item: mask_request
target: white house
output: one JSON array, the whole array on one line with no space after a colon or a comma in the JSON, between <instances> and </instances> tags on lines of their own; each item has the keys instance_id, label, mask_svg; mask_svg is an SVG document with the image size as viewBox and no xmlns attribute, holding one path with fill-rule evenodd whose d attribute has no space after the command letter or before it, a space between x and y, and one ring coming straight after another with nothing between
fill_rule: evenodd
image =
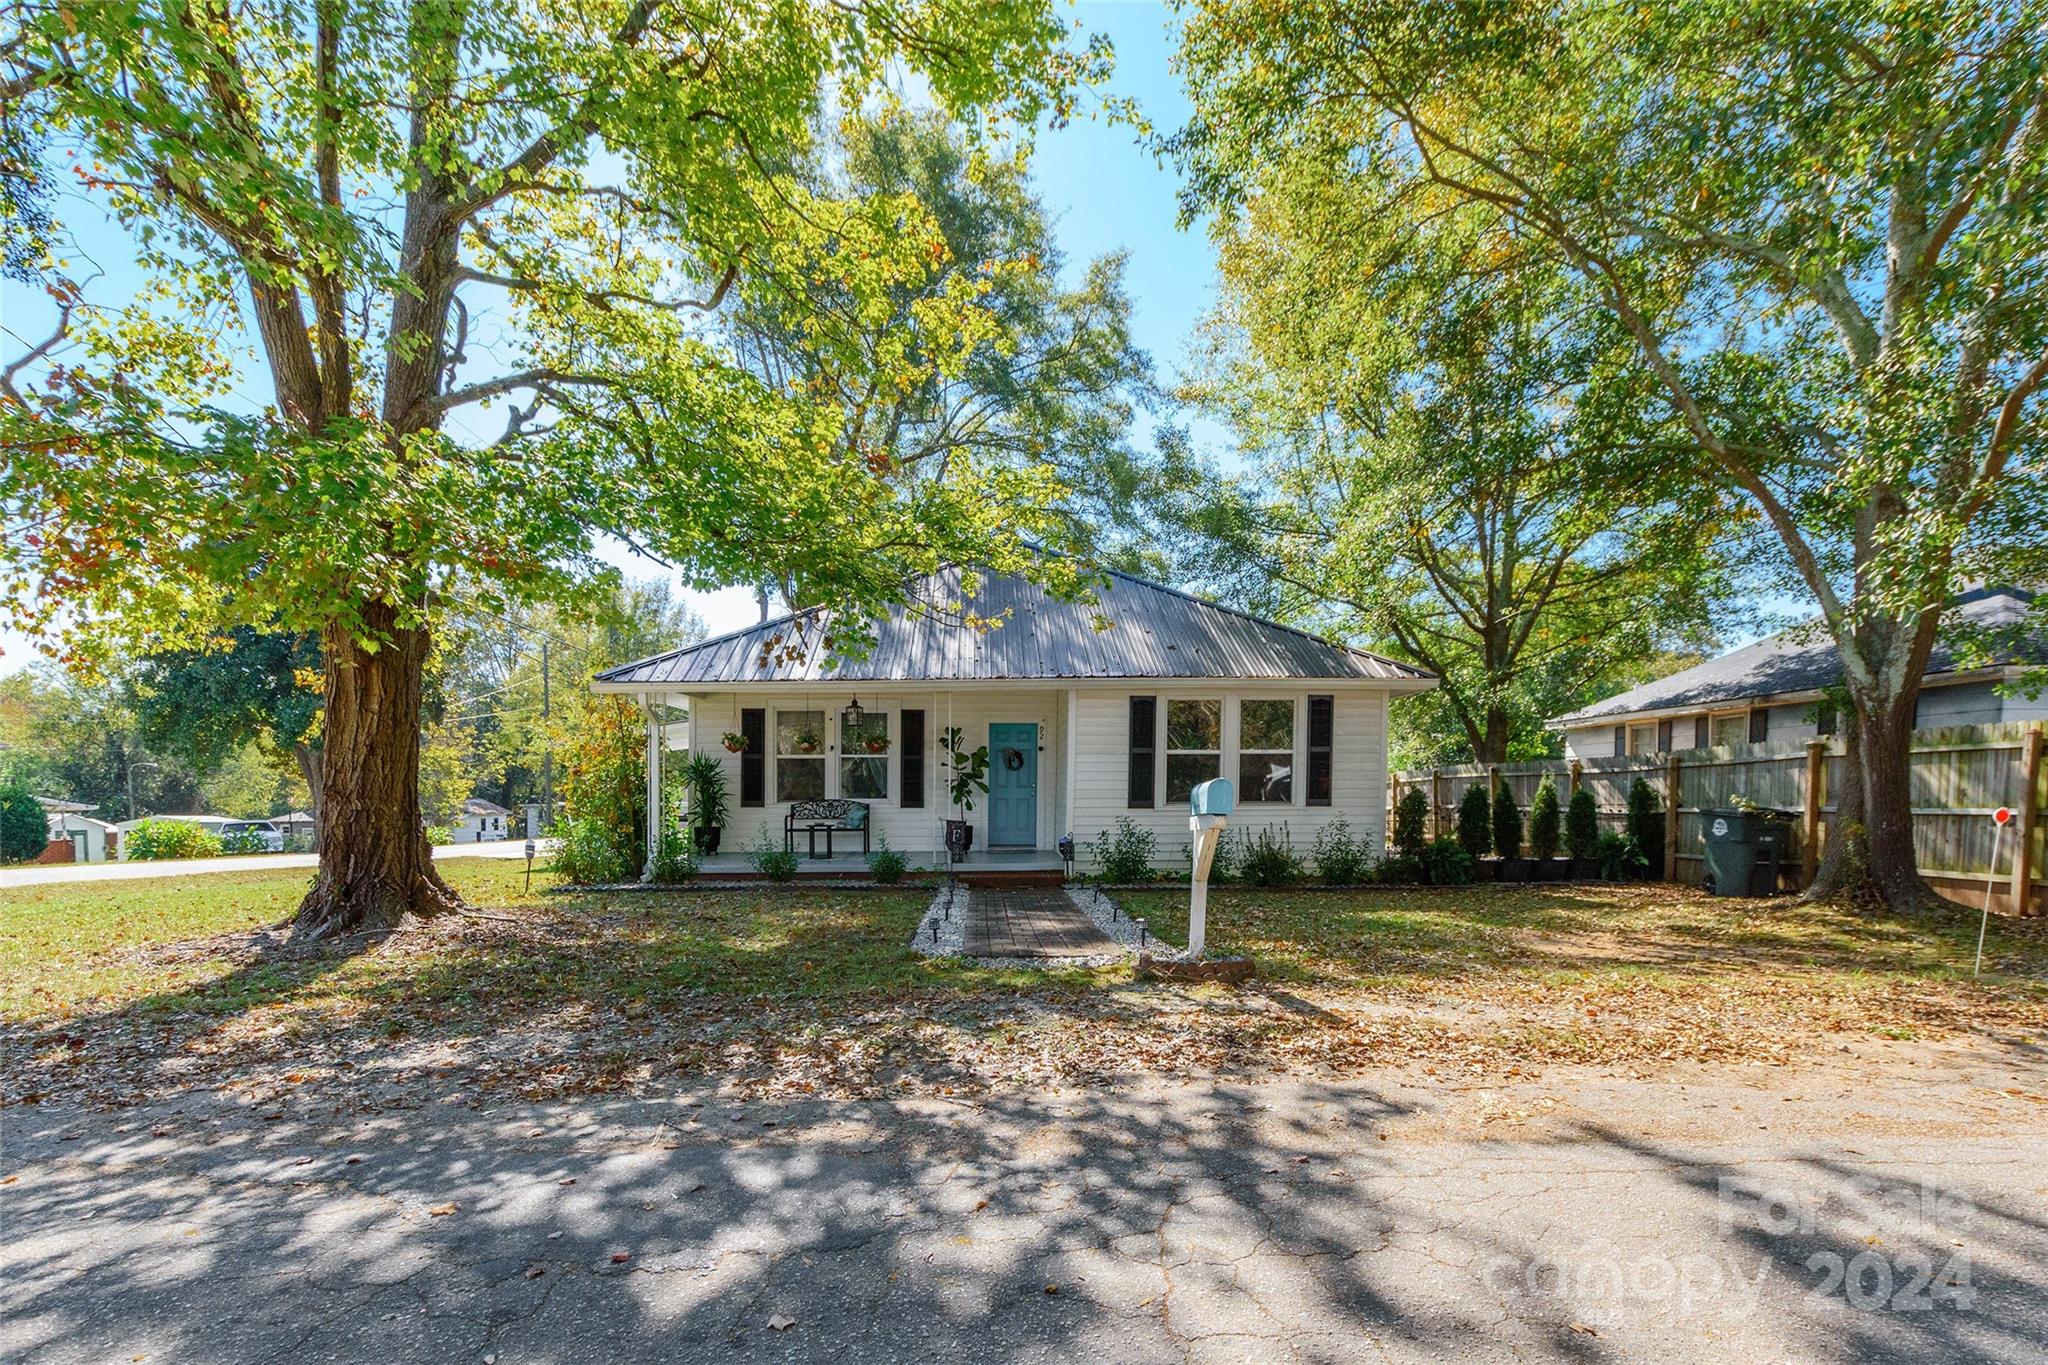
<instances>
[{"instance_id":1,"label":"white house","mask_svg":"<svg viewBox=\"0 0 2048 1365\"><path fill-rule=\"evenodd\" d=\"M510 810L486 799L470 798L464 804L462 816L454 825L454 842L459 843L498 841L510 837Z\"/></svg>"},{"instance_id":2,"label":"white house","mask_svg":"<svg viewBox=\"0 0 2048 1365\"><path fill-rule=\"evenodd\" d=\"M1567 758L1663 752L1771 741L1801 741L1834 732L1836 719L1826 693L1843 679L1839 653L1827 632L1809 623L1621 693L1551 721L1550 728L1563 732ZM2048 641L2022 637L1989 661L1963 661L1952 646L1962 630L2007 631L2026 624L2034 594L2014 588L1982 588L1960 595L1948 608L1918 696L1915 729L2048 719L2048 694L2030 698L2010 687L2029 669L2048 662Z\"/></svg>"},{"instance_id":3,"label":"white house","mask_svg":"<svg viewBox=\"0 0 2048 1365\"><path fill-rule=\"evenodd\" d=\"M51 843L69 842L72 846L71 859L75 862L99 862L108 860L110 842L118 848L118 831L114 824L91 817L86 813L96 808L89 804L39 796L34 798L44 811L47 825L47 837Z\"/></svg>"},{"instance_id":4,"label":"white house","mask_svg":"<svg viewBox=\"0 0 2048 1365\"><path fill-rule=\"evenodd\" d=\"M1062 603L1022 577L980 573L974 595L963 601L961 572L948 569L910 586L909 601L875 624L876 644L865 659L834 660L827 647L830 612L804 612L597 674L592 689L638 700L648 718L650 790L658 790L662 763L674 763L666 708L687 708L691 723L678 736L686 752L711 755L726 768L731 806L720 861L765 840L810 855L808 833L788 828L795 802L844 799L864 804L868 841L936 860L949 816L972 824L974 858L1057 868L1060 836L1072 834L1082 855L1124 816L1155 834L1157 862L1171 866L1188 840L1187 794L1196 782L1223 775L1238 783L1237 827L1283 826L1304 853L1320 827L1339 819L1383 849L1388 701L1435 685L1425 672L1127 575L1113 573L1091 602ZM943 735L957 728L964 750L989 749L988 789L967 813L950 807ZM862 834L844 830L828 843L835 856L861 852ZM985 631L962 622L969 615L998 623Z\"/></svg>"}]
</instances>

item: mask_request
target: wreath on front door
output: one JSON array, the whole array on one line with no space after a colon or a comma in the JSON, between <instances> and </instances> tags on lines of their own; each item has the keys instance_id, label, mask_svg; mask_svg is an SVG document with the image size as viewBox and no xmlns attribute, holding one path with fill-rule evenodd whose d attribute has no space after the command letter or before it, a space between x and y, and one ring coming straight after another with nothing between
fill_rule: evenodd
<instances>
[{"instance_id":1,"label":"wreath on front door","mask_svg":"<svg viewBox=\"0 0 2048 1365\"><path fill-rule=\"evenodd\" d=\"M1007 771L1020 771L1024 765L1024 756L1020 750L1013 748L1009 748L1004 751L1003 763Z\"/></svg>"}]
</instances>

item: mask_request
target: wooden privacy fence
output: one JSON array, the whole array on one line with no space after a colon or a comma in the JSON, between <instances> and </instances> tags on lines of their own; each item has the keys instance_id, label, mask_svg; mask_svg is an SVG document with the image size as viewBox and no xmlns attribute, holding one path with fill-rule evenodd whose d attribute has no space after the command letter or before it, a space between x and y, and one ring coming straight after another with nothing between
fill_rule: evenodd
<instances>
[{"instance_id":1,"label":"wooden privacy fence","mask_svg":"<svg viewBox=\"0 0 2048 1365\"><path fill-rule=\"evenodd\" d=\"M1664 879L1697 885L1702 879L1707 811L1730 806L1734 797L1793 813L1798 856L1788 871L1788 883L1804 887L1834 831L1843 747L1836 738L1621 756L1457 766L1389 774L1389 814L1409 789L1420 789L1430 801L1430 836L1454 834L1459 803L1472 786L1509 786L1525 819L1543 778L1555 777L1561 802L1580 786L1592 792L1603 829L1622 829L1630 787L1639 776L1651 786L1666 820ZM1920 870L1939 893L1969 905L1981 905L1990 879L1993 909L2024 914L2048 914L2048 821L2044 821L2043 728L2040 721L1921 730L1913 738L1910 765L1915 853ZM2002 805L2016 813L1994 854L1993 811Z\"/></svg>"}]
</instances>

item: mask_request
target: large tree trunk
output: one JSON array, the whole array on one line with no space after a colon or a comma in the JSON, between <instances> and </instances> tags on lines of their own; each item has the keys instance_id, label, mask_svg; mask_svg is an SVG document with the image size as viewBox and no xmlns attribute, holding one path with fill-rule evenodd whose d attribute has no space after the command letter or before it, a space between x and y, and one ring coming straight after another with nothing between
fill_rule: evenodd
<instances>
[{"instance_id":1,"label":"large tree trunk","mask_svg":"<svg viewBox=\"0 0 2048 1365\"><path fill-rule=\"evenodd\" d=\"M1936 908L1943 903L1919 873L1914 845L1911 805L1910 757L1918 683L1891 697L1857 696L1854 708L1845 718L1845 752L1833 837L1806 899L1841 902L1863 909L1908 913Z\"/></svg>"},{"instance_id":2,"label":"large tree trunk","mask_svg":"<svg viewBox=\"0 0 2048 1365\"><path fill-rule=\"evenodd\" d=\"M298 913L293 936L306 941L396 928L407 914L426 916L461 907L461 901L437 874L421 822L417 774L423 668L430 644L426 630L397 628L395 609L378 602L364 607L363 623L380 647L366 650L346 626L331 626L324 634L326 704L320 772L321 869Z\"/></svg>"},{"instance_id":3,"label":"large tree trunk","mask_svg":"<svg viewBox=\"0 0 2048 1365\"><path fill-rule=\"evenodd\" d=\"M1847 901L1860 894L1868 899L1868 841L1864 810L1864 782L1861 759L1860 729L1852 706L1844 709L1841 720L1844 749L1837 788L1829 793L1836 810L1834 824L1814 880L1804 896L1810 902Z\"/></svg>"}]
</instances>

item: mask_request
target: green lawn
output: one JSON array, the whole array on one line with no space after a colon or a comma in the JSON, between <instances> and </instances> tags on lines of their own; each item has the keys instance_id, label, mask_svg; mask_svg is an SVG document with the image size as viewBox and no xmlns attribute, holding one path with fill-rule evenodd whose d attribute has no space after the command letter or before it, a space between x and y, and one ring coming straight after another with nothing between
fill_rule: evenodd
<instances>
[{"instance_id":1,"label":"green lawn","mask_svg":"<svg viewBox=\"0 0 2048 1365\"><path fill-rule=\"evenodd\" d=\"M518 863L457 859L443 870L476 911L442 918L363 947L293 951L280 933L310 878L303 870L47 886L10 890L0 914L0 1025L31 1061L0 1092L18 1098L75 1089L116 1098L199 1085L358 1085L372 1071L391 1085L509 1088L526 1097L636 1089L690 1077L767 1093L962 1093L979 1088L1077 1083L1134 1072L1340 1070L1431 1064L1493 1073L1557 1062L1796 1059L1845 1034L1901 1040L1977 1031L2038 1040L2048 1036L2048 923L1993 920L1984 981L1969 978L1977 921L1966 912L1916 919L1870 918L1783 902L1722 901L1666 886L1270 891L1221 886L1211 896L1210 944L1255 955L1261 980L1246 990L1133 982L1127 969L1001 971L914 955L906 945L930 892L803 885L652 893L556 894L540 870L529 893ZM1183 940L1186 894L1164 888L1123 897L1162 936Z\"/></svg>"}]
</instances>

